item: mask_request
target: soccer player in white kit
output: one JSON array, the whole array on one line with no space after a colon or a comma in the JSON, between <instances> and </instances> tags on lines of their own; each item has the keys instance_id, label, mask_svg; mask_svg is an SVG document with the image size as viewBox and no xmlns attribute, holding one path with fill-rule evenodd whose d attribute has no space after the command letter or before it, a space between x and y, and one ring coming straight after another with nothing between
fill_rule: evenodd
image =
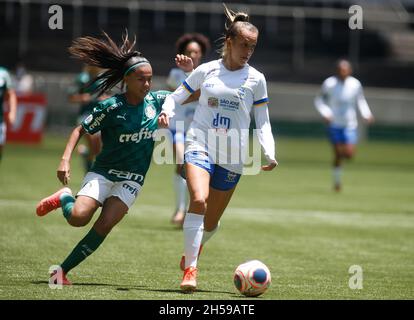
<instances>
[{"instance_id":1,"label":"soccer player in white kit","mask_svg":"<svg viewBox=\"0 0 414 320\"><path fill-rule=\"evenodd\" d=\"M176 159L176 169L174 177L174 189L176 196L176 206L174 214L170 222L177 225L182 226L187 208L187 187L186 180L180 175L183 167L185 134L193 118L196 106L198 105L199 91L193 94L184 102L185 108L179 107L175 108L175 115L170 119L169 126L172 134L174 158ZM210 42L208 38L201 34L197 33L187 33L178 38L175 45L177 54L186 56L191 58L194 68L199 66L203 57L210 49ZM167 79L168 90L173 91L178 88L189 75L179 68L172 68Z\"/></svg>"},{"instance_id":2,"label":"soccer player in white kit","mask_svg":"<svg viewBox=\"0 0 414 320\"><path fill-rule=\"evenodd\" d=\"M268 101L265 76L247 63L254 52L258 36L258 29L248 21L250 17L244 13L235 13L225 7L227 20L221 59L200 65L173 94L167 97L159 118L159 126L166 127L169 119L174 113L175 104L186 100L191 93L199 89L202 90L193 120L187 133L185 153L185 171L190 197L190 205L183 224L185 250L180 265L184 273L180 287L183 292L193 292L196 288L197 262L201 247L217 231L220 219L232 196L243 169L243 161L221 161L222 157L228 160L230 154L245 154L249 136L250 112L253 107L258 137L264 151L268 164L261 167L268 172L276 167L275 146L270 124L267 105ZM204 137L209 136L226 138L233 134L238 137L237 143L231 144L231 148L219 147Z\"/></svg>"},{"instance_id":3,"label":"soccer player in white kit","mask_svg":"<svg viewBox=\"0 0 414 320\"><path fill-rule=\"evenodd\" d=\"M336 66L337 70L337 74L328 78L323 82L321 92L314 100L315 106L328 125L328 132L330 140L333 146L334 154L333 170L334 190L341 191L342 159L351 159L355 152L355 147L358 139L357 130L358 123L356 109L358 108L363 119L368 123L372 123L374 119L371 111L364 96L362 86L359 80L351 76L352 72L352 67L349 61L345 60L339 60Z\"/></svg>"}]
</instances>

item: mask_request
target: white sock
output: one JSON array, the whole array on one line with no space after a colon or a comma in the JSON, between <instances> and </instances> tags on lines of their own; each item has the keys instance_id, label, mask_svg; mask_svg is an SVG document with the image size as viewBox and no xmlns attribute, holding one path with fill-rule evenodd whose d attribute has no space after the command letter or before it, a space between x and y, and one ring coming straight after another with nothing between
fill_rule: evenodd
<instances>
[{"instance_id":1,"label":"white sock","mask_svg":"<svg viewBox=\"0 0 414 320\"><path fill-rule=\"evenodd\" d=\"M220 224L220 221L219 221L216 227L216 228L211 231L208 231L204 230L203 235L201 242L202 246L203 245L216 233L219 228Z\"/></svg>"},{"instance_id":2,"label":"white sock","mask_svg":"<svg viewBox=\"0 0 414 320\"><path fill-rule=\"evenodd\" d=\"M185 251L184 249L185 257L185 268L188 268L189 266L196 267L197 265L198 254L201 242L203 236L204 222L204 215L197 214L191 213L187 213L183 225Z\"/></svg>"},{"instance_id":3,"label":"white sock","mask_svg":"<svg viewBox=\"0 0 414 320\"><path fill-rule=\"evenodd\" d=\"M182 178L180 174L175 174L174 177L174 183L176 199L176 206L177 210L186 212L187 202L187 185L186 180Z\"/></svg>"},{"instance_id":4,"label":"white sock","mask_svg":"<svg viewBox=\"0 0 414 320\"><path fill-rule=\"evenodd\" d=\"M334 167L333 172L333 177L335 185L339 184L341 183L342 169L341 167Z\"/></svg>"}]
</instances>

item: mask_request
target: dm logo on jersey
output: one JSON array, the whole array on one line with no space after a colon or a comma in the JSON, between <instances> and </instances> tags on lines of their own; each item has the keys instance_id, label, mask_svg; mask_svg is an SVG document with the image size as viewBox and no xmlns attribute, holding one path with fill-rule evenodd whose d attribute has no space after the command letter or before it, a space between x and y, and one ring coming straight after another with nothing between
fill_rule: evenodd
<instances>
[{"instance_id":1,"label":"dm logo on jersey","mask_svg":"<svg viewBox=\"0 0 414 320\"><path fill-rule=\"evenodd\" d=\"M117 119L122 119L126 121L126 113L122 114L124 115L117 115Z\"/></svg>"},{"instance_id":2,"label":"dm logo on jersey","mask_svg":"<svg viewBox=\"0 0 414 320\"><path fill-rule=\"evenodd\" d=\"M154 106L152 105L147 105L147 107L145 109L145 114L148 119L152 119L155 118L156 114L156 110Z\"/></svg>"},{"instance_id":3,"label":"dm logo on jersey","mask_svg":"<svg viewBox=\"0 0 414 320\"><path fill-rule=\"evenodd\" d=\"M209 97L208 100L208 106L213 108L217 108L219 103L218 99L214 97Z\"/></svg>"},{"instance_id":4,"label":"dm logo on jersey","mask_svg":"<svg viewBox=\"0 0 414 320\"><path fill-rule=\"evenodd\" d=\"M212 124L214 128L222 128L229 129L230 127L231 119L227 117L223 116L222 116L218 113L214 119Z\"/></svg>"}]
</instances>

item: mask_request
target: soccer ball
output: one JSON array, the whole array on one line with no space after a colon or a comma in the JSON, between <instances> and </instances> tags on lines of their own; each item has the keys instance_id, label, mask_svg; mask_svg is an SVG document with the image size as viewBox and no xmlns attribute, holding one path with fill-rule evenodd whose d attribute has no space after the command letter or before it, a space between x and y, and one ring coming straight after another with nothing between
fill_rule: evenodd
<instances>
[{"instance_id":1,"label":"soccer ball","mask_svg":"<svg viewBox=\"0 0 414 320\"><path fill-rule=\"evenodd\" d=\"M256 260L251 260L239 265L236 269L234 273L234 283L239 292L244 295L250 297L256 297L262 294L267 290L271 283L271 275L269 270L265 264L260 261Z\"/></svg>"}]
</instances>

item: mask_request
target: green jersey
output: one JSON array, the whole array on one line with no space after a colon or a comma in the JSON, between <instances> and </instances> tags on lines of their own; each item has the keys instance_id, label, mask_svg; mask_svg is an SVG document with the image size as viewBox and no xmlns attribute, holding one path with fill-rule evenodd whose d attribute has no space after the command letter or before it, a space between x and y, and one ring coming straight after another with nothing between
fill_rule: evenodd
<instances>
[{"instance_id":1,"label":"green jersey","mask_svg":"<svg viewBox=\"0 0 414 320\"><path fill-rule=\"evenodd\" d=\"M93 97L91 101L80 105L79 114L81 116L85 116L91 113L93 109L96 104L96 96L94 93L97 86L102 80L98 81L95 81L88 86L89 83L92 79L88 72L83 71L76 77L75 82L75 88L71 88L70 93L76 93L81 94L88 93L92 95Z\"/></svg>"},{"instance_id":2,"label":"green jersey","mask_svg":"<svg viewBox=\"0 0 414 320\"><path fill-rule=\"evenodd\" d=\"M139 105L128 105L124 94L118 94L105 100L98 102L93 111L82 123L84 129L91 134L101 131L101 137L103 145L101 153L97 157L90 171L100 174L112 181L116 181L131 180L143 185L144 179L150 165L154 146L154 138L158 125L157 121L165 99L170 92L168 91L159 91L155 92L150 92Z\"/></svg>"},{"instance_id":3,"label":"green jersey","mask_svg":"<svg viewBox=\"0 0 414 320\"><path fill-rule=\"evenodd\" d=\"M4 119L4 107L3 109L4 98L6 91L11 88L11 80L10 76L8 72L5 68L0 67L0 123L2 123Z\"/></svg>"}]
</instances>

